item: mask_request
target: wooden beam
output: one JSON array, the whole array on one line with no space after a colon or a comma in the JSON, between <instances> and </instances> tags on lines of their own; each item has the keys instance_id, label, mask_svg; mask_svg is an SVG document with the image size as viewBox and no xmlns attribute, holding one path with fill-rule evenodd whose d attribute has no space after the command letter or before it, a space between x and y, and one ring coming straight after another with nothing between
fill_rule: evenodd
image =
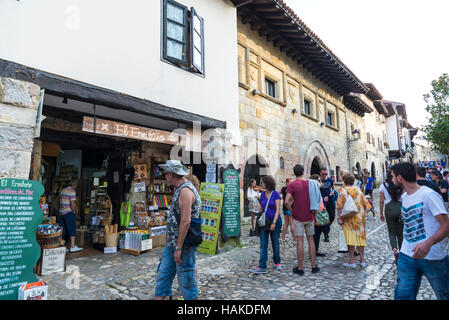
<instances>
[{"instance_id":1,"label":"wooden beam","mask_svg":"<svg viewBox=\"0 0 449 320\"><path fill-rule=\"evenodd\" d=\"M20 80L27 81L36 84L42 88L46 89L46 93L71 99L82 101L93 104L101 105L115 109L126 110L137 114L141 114L167 120L176 121L190 125L195 121L200 121L202 126L208 128L226 128L226 122L195 114L186 111L165 106L151 101L138 98L129 95L82 82L36 69L27 67L4 59L0 59L0 76ZM126 118L121 120L128 121Z\"/></svg>"}]
</instances>

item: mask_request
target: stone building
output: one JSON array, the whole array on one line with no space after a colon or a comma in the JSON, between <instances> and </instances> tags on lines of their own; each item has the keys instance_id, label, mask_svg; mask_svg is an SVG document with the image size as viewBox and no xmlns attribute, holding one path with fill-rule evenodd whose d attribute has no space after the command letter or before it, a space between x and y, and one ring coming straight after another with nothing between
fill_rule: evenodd
<instances>
[{"instance_id":1,"label":"stone building","mask_svg":"<svg viewBox=\"0 0 449 320\"><path fill-rule=\"evenodd\" d=\"M338 184L339 171L351 171L356 164L353 159L357 158L361 168L367 167L366 148L363 140L353 141L353 135L359 132L365 132L364 114L374 111L372 101L365 97L370 89L354 75L296 15L292 10L281 1L252 1L237 8L239 84L239 109L242 144L239 167L244 171L242 186L245 191L251 178L255 178L259 184L261 175L270 174L274 176L280 189L286 178L293 177L293 167L297 164L304 164L306 177L318 172L321 167L327 168L330 176L334 177ZM375 166L381 167L382 158Z\"/></svg>"}]
</instances>

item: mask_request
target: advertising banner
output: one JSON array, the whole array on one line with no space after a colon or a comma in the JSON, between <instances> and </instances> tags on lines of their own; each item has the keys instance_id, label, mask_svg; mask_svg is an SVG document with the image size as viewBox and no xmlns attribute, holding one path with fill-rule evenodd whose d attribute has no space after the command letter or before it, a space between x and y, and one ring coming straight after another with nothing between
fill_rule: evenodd
<instances>
[{"instance_id":1,"label":"advertising banner","mask_svg":"<svg viewBox=\"0 0 449 320\"><path fill-rule=\"evenodd\" d=\"M200 191L201 201L201 214L203 241L199 246L198 251L212 255L216 253L221 216L224 190L224 184L208 183L202 182Z\"/></svg>"}]
</instances>

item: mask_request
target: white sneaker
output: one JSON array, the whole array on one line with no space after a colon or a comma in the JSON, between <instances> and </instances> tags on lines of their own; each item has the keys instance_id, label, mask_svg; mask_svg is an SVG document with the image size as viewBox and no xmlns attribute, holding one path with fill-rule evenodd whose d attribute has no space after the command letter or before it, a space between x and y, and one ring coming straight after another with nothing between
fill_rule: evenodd
<instances>
[{"instance_id":1,"label":"white sneaker","mask_svg":"<svg viewBox=\"0 0 449 320\"><path fill-rule=\"evenodd\" d=\"M347 263L344 263L343 266L347 268L356 269L356 263L351 264Z\"/></svg>"},{"instance_id":2,"label":"white sneaker","mask_svg":"<svg viewBox=\"0 0 449 320\"><path fill-rule=\"evenodd\" d=\"M72 249L71 247L70 250L71 253L76 252L83 250L83 248L80 248L75 245Z\"/></svg>"},{"instance_id":3,"label":"white sneaker","mask_svg":"<svg viewBox=\"0 0 449 320\"><path fill-rule=\"evenodd\" d=\"M364 268L368 265L364 262L360 262L362 263L359 263L360 267Z\"/></svg>"}]
</instances>

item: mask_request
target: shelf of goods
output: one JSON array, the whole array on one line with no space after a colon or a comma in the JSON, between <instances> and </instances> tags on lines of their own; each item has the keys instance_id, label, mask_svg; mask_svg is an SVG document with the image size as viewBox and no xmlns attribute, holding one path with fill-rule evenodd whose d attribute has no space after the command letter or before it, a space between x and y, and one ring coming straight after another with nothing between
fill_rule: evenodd
<instances>
[{"instance_id":1,"label":"shelf of goods","mask_svg":"<svg viewBox=\"0 0 449 320\"><path fill-rule=\"evenodd\" d=\"M127 230L121 230L119 239L120 247L120 252L138 256L142 253L152 250L152 243L151 234L149 230L134 229Z\"/></svg>"}]
</instances>

